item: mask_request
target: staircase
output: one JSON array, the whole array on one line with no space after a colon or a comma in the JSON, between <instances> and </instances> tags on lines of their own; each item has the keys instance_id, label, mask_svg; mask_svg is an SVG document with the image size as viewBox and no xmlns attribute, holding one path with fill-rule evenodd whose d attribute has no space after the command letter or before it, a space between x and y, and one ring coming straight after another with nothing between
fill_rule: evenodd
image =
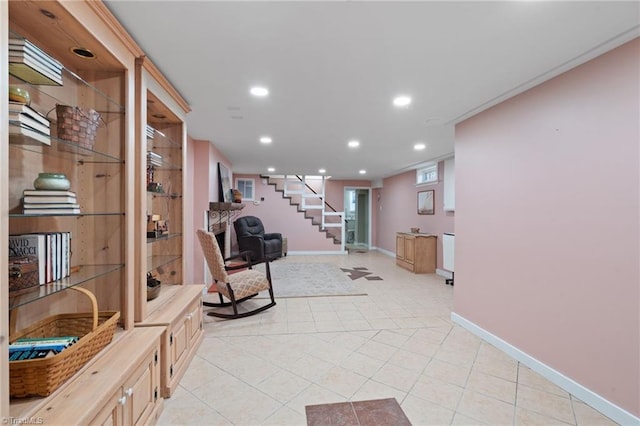
<instances>
[{"instance_id":1,"label":"staircase","mask_svg":"<svg viewBox=\"0 0 640 426\"><path fill-rule=\"evenodd\" d=\"M304 214L305 218L310 220L312 225L318 227L319 232L325 233L326 237L332 239L334 244L339 245L341 251L345 251L345 235L344 212L337 211L325 201L325 176L315 177L292 175L262 175L261 178L266 179L268 184L274 186L275 191L281 193L283 198L289 200L290 205L296 207L297 211Z\"/></svg>"}]
</instances>

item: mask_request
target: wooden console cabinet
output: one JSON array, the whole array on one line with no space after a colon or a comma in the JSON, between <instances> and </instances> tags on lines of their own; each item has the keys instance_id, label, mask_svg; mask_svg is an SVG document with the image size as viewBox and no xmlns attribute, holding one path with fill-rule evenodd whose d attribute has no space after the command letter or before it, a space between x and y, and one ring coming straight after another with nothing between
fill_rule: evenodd
<instances>
[{"instance_id":1,"label":"wooden console cabinet","mask_svg":"<svg viewBox=\"0 0 640 426\"><path fill-rule=\"evenodd\" d=\"M175 285L162 289L161 296L157 299L149 302L152 312L144 321L136 324L136 328L163 326L164 330L162 337L161 355L161 396L167 398L171 396L195 354L204 336L203 325L202 298L204 286L200 285Z\"/></svg>"},{"instance_id":2,"label":"wooden console cabinet","mask_svg":"<svg viewBox=\"0 0 640 426\"><path fill-rule=\"evenodd\" d=\"M435 273L436 269L436 236L428 234L408 233L398 232L396 238L396 264L414 273Z\"/></svg>"}]
</instances>

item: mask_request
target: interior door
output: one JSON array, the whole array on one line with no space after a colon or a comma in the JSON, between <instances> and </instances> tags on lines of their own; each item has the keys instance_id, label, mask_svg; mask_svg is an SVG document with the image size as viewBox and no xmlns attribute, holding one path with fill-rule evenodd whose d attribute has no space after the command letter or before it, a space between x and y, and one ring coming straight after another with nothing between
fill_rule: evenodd
<instances>
[{"instance_id":1,"label":"interior door","mask_svg":"<svg viewBox=\"0 0 640 426\"><path fill-rule=\"evenodd\" d=\"M370 188L352 188L346 187L344 190L344 205L345 217L347 221L345 230L346 244L354 248L368 248L370 243Z\"/></svg>"},{"instance_id":2,"label":"interior door","mask_svg":"<svg viewBox=\"0 0 640 426\"><path fill-rule=\"evenodd\" d=\"M355 216L356 220L355 225L355 242L356 244L368 246L369 242L369 231L368 233L369 225L369 189L358 189L356 192L356 207Z\"/></svg>"}]
</instances>

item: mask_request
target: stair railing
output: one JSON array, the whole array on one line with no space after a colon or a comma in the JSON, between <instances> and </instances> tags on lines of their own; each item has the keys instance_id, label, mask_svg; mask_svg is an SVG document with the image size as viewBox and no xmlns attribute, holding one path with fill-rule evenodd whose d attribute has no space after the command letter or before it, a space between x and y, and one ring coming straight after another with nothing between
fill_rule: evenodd
<instances>
[{"instance_id":1,"label":"stair railing","mask_svg":"<svg viewBox=\"0 0 640 426\"><path fill-rule=\"evenodd\" d=\"M283 186L285 196L300 196L301 200L301 209L306 211L312 209L321 209L321 229L326 231L326 228L340 228L340 235L341 251L345 251L345 230L347 221L344 217L344 212L339 212L330 204L325 199L326 180L324 176L322 178L321 193L319 193L311 186L307 182L307 176L294 175L290 180L288 175L284 175ZM310 204L306 202L311 199L321 200L321 204ZM330 217L339 217L338 222L326 221Z\"/></svg>"}]
</instances>

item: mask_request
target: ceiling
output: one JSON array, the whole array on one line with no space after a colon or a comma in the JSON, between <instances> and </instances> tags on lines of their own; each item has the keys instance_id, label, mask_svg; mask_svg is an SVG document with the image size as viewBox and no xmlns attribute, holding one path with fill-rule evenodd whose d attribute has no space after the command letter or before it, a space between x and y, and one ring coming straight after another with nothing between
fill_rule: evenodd
<instances>
[{"instance_id":1,"label":"ceiling","mask_svg":"<svg viewBox=\"0 0 640 426\"><path fill-rule=\"evenodd\" d=\"M276 173L317 175L321 167L334 178L376 180L453 154L454 124L640 35L640 2L549 2L537 1L467 2L259 1L133 1L107 0L105 4L193 108L187 116L187 131L193 139L210 140L232 163L233 173L267 173L267 167L274 167ZM391 100L402 93L411 97L413 102L406 108L394 108ZM269 96L256 99L248 90L253 84L268 87ZM357 150L346 147L351 138L361 142ZM272 144L261 144L258 139L266 134L272 138ZM427 146L420 152L412 147L419 141Z\"/></svg>"}]
</instances>

